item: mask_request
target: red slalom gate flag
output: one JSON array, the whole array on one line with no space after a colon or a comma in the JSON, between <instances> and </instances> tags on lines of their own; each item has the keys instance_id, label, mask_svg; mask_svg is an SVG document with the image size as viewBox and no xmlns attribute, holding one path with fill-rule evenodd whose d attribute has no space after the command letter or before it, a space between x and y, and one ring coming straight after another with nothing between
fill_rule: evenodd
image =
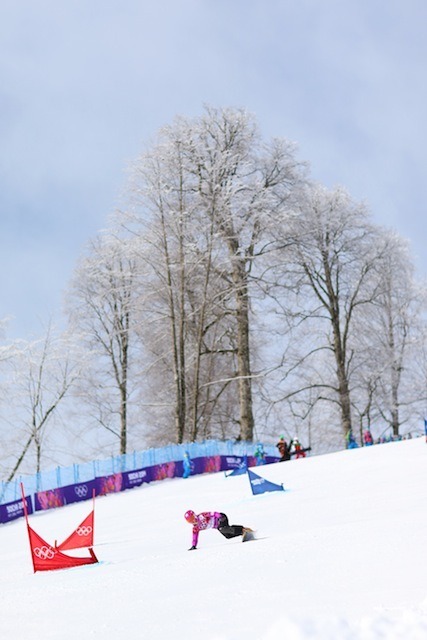
<instances>
[{"instance_id":1,"label":"red slalom gate flag","mask_svg":"<svg viewBox=\"0 0 427 640\"><path fill-rule=\"evenodd\" d=\"M23 501L23 505L29 539L34 572L39 571L55 570L97 563L98 560L92 548L89 548L90 556L82 558L69 556L63 553L58 549L52 546L48 543L29 525L28 516L28 512L25 498L23 485L21 482L21 489Z\"/></svg>"},{"instance_id":2,"label":"red slalom gate flag","mask_svg":"<svg viewBox=\"0 0 427 640\"><path fill-rule=\"evenodd\" d=\"M60 544L54 547L60 551L69 549L73 549L85 547L92 547L94 543L94 510L93 510L71 534L69 537Z\"/></svg>"},{"instance_id":3,"label":"red slalom gate flag","mask_svg":"<svg viewBox=\"0 0 427 640\"><path fill-rule=\"evenodd\" d=\"M76 529L72 532L70 536L59 545L57 545L55 540L55 547L59 550L75 549L85 547L92 547L94 544L94 523L95 501L95 489L93 489L92 494L93 507L91 512Z\"/></svg>"},{"instance_id":4,"label":"red slalom gate flag","mask_svg":"<svg viewBox=\"0 0 427 640\"><path fill-rule=\"evenodd\" d=\"M85 558L68 556L50 545L27 524L30 543L34 572L39 571L55 570L97 563L98 561L92 549L89 548L90 556Z\"/></svg>"}]
</instances>

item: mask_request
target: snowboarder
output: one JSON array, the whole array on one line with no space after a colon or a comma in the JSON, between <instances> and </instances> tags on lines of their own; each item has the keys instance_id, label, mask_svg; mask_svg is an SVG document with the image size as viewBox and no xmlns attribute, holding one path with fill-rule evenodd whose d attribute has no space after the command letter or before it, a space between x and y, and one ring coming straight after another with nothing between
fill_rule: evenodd
<instances>
[{"instance_id":1,"label":"snowboarder","mask_svg":"<svg viewBox=\"0 0 427 640\"><path fill-rule=\"evenodd\" d=\"M306 457L306 454L298 439L298 438L295 437L292 442L293 442L293 450L290 455L294 454L297 459L302 457Z\"/></svg>"},{"instance_id":2,"label":"snowboarder","mask_svg":"<svg viewBox=\"0 0 427 640\"><path fill-rule=\"evenodd\" d=\"M184 515L186 521L193 525L192 532L192 545L189 550L196 550L198 542L199 531L211 528L217 529L224 536L229 539L239 536L242 536L243 541L248 534L253 534L253 530L247 527L240 525L230 525L226 514L219 512L203 512L197 515L192 510L188 510Z\"/></svg>"},{"instance_id":3,"label":"snowboarder","mask_svg":"<svg viewBox=\"0 0 427 640\"><path fill-rule=\"evenodd\" d=\"M290 460L291 455L290 454L290 449L292 445L292 442L288 445L284 438L284 436L281 436L278 443L277 442L276 446L278 449L281 456L280 461L286 461Z\"/></svg>"}]
</instances>

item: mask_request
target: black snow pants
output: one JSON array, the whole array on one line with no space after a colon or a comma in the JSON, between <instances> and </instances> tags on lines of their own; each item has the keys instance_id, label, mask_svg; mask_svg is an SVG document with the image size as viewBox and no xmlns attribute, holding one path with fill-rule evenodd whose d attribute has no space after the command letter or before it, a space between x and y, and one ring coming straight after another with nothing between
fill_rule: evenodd
<instances>
[{"instance_id":1,"label":"black snow pants","mask_svg":"<svg viewBox=\"0 0 427 640\"><path fill-rule=\"evenodd\" d=\"M218 529L222 535L229 539L239 536L243 534L243 525L230 525L226 514L221 513L221 517L219 521Z\"/></svg>"}]
</instances>

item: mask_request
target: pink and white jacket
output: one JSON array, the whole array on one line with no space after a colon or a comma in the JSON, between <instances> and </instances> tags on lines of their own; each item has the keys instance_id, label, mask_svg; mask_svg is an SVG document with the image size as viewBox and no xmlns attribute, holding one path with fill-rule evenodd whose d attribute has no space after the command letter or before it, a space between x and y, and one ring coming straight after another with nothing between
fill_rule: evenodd
<instances>
[{"instance_id":1,"label":"pink and white jacket","mask_svg":"<svg viewBox=\"0 0 427 640\"><path fill-rule=\"evenodd\" d=\"M199 534L200 531L211 528L217 529L219 524L220 519L222 514L218 512L202 512L196 516L196 523L193 524L192 535L192 545L197 546Z\"/></svg>"}]
</instances>

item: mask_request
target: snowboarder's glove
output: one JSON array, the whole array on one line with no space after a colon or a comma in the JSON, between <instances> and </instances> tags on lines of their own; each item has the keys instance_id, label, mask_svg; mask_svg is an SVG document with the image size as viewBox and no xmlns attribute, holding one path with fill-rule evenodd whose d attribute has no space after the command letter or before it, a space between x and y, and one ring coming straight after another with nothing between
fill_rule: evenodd
<instances>
[{"instance_id":1,"label":"snowboarder's glove","mask_svg":"<svg viewBox=\"0 0 427 640\"><path fill-rule=\"evenodd\" d=\"M196 546L193 545L190 549L187 550L196 550Z\"/></svg>"}]
</instances>

